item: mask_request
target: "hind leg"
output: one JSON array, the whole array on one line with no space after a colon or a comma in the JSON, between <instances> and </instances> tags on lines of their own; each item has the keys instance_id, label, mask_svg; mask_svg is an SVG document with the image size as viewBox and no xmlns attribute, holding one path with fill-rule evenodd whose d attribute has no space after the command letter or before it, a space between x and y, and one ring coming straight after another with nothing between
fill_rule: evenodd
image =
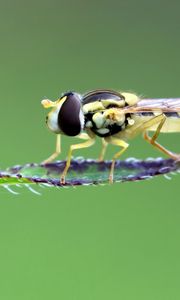
<instances>
[{"instance_id":1,"label":"hind leg","mask_svg":"<svg viewBox=\"0 0 180 300\"><path fill-rule=\"evenodd\" d=\"M156 141L164 124L166 120L166 117L163 115L164 116L158 125L156 130L152 137L151 138L148 134L148 130L145 131L143 135L144 139L154 147L165 154L172 158L176 160L176 159L180 159L180 154L176 154L170 151L164 147Z\"/></svg>"}]
</instances>

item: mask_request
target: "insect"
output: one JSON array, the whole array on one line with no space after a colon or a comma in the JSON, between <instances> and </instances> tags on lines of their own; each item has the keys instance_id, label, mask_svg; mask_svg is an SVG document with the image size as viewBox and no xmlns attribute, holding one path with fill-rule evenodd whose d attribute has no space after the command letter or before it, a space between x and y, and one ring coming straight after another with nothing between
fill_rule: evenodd
<instances>
[{"instance_id":1,"label":"insect","mask_svg":"<svg viewBox=\"0 0 180 300\"><path fill-rule=\"evenodd\" d=\"M75 92L68 92L63 94L57 101L53 102L49 99L45 99L41 102L44 108L51 108L51 110L46 118L46 122L49 129L57 135L56 146L56 150L44 163L48 163L55 159L61 152L61 142L60 140L61 134L73 137L77 137L85 141L82 143L71 145L69 150L65 167L63 172L60 178L60 182L64 185L67 172L70 166L73 151L75 150L89 147L93 145L97 136L102 139L102 149L99 157L99 161L103 161L107 145L112 144L121 148L113 157L109 175L109 182L113 183L113 175L115 166L115 162L127 149L129 145L127 141L142 133L145 140L163 153L174 159L179 159L180 155L173 153L161 145L156 140L161 132L180 132L180 98L174 99L140 99L136 94L101 89L103 90L94 90L82 95ZM155 132L151 138L149 135L149 131Z\"/></svg>"}]
</instances>

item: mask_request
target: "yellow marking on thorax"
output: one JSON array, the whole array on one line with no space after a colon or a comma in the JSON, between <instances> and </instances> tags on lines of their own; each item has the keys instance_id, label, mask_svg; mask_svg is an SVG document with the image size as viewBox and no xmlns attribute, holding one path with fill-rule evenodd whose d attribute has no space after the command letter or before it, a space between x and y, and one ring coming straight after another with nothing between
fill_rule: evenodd
<instances>
[{"instance_id":1,"label":"yellow marking on thorax","mask_svg":"<svg viewBox=\"0 0 180 300\"><path fill-rule=\"evenodd\" d=\"M92 112L100 110L104 110L104 106L103 105L100 101L95 101L97 102L93 102L83 105L83 113L86 114L90 112Z\"/></svg>"},{"instance_id":2,"label":"yellow marking on thorax","mask_svg":"<svg viewBox=\"0 0 180 300\"><path fill-rule=\"evenodd\" d=\"M84 114L86 114L90 112L95 112L100 110L104 110L108 109L108 106L111 105L115 105L116 107L123 108L125 105L125 101L124 99L120 100L108 99L102 99L99 101L91 102L84 105L83 106L83 110Z\"/></svg>"},{"instance_id":3,"label":"yellow marking on thorax","mask_svg":"<svg viewBox=\"0 0 180 300\"><path fill-rule=\"evenodd\" d=\"M106 108L110 105L114 105L118 107L123 108L125 105L125 101L124 99L120 100L107 99L105 100L101 100L102 104L103 104L104 108Z\"/></svg>"},{"instance_id":4,"label":"yellow marking on thorax","mask_svg":"<svg viewBox=\"0 0 180 300\"><path fill-rule=\"evenodd\" d=\"M125 102L130 106L131 106L135 105L139 100L140 102L140 98L136 95L131 93L123 93L125 92L121 93L125 98Z\"/></svg>"}]
</instances>

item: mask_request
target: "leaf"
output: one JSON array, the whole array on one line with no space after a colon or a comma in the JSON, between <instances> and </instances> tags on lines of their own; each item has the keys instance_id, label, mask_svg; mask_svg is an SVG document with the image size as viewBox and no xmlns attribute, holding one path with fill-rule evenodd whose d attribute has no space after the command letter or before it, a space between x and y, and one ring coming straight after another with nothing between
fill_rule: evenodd
<instances>
[{"instance_id":1,"label":"leaf","mask_svg":"<svg viewBox=\"0 0 180 300\"><path fill-rule=\"evenodd\" d=\"M68 172L65 185L60 184L60 176L65 166L65 161L59 161L45 165L32 163L21 166L21 165L12 167L4 171L0 171L0 185L13 192L10 187L11 186L26 186L36 193L39 193L30 188L34 185L57 186L62 187L66 186L93 185L104 184L108 183L108 179L111 163L111 161L97 162L96 160L88 159L78 158L71 161L71 166ZM154 159L150 158L146 160L138 160L134 158L130 158L123 161L117 161L115 165L114 178L114 182L135 181L149 179L157 175L161 175L180 170L180 162L169 159L164 159L160 158Z\"/></svg>"}]
</instances>

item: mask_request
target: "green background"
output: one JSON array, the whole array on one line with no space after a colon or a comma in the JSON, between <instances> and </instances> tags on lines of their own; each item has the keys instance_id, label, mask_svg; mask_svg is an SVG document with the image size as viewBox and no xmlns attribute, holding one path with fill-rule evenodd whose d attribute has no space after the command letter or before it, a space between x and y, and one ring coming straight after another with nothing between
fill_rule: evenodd
<instances>
[{"instance_id":1,"label":"green background","mask_svg":"<svg viewBox=\"0 0 180 300\"><path fill-rule=\"evenodd\" d=\"M37 300L51 299L76 300L113 299L180 300L180 204L179 189L180 175L172 175L172 180L168 180L162 176L149 181L119 184L96 187L83 187L63 189L41 189L42 196L35 195L26 189L19 189L20 195L15 196L2 189L0 191L0 299ZM107 1L63 1L47 0L41 1L1 0L0 11L0 105L1 169L17 164L23 164L29 162L40 162L53 152L55 145L55 136L45 128L45 112L39 102L45 97L55 100L63 91L72 90L83 92L97 88L111 88L119 90L135 92L144 97L180 97L179 82L180 73L179 52L180 42L179 1L143 1L139 0ZM131 142L131 146L124 156L141 158L161 156L140 137ZM178 134L160 136L160 141L171 149L178 152L180 148L180 139ZM97 142L96 146L88 150L81 150L77 155L96 158L101 144ZM74 142L72 138L64 137L61 159L65 158L69 145ZM116 149L110 146L106 158L111 158Z\"/></svg>"}]
</instances>

